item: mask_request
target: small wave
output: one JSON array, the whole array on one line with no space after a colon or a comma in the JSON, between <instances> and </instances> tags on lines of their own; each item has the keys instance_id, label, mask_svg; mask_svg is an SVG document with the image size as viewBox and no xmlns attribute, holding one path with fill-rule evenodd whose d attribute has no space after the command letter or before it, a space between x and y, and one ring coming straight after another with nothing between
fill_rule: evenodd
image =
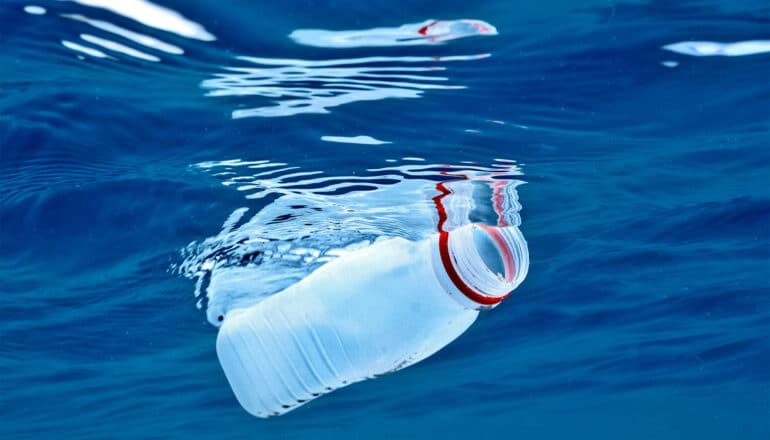
<instances>
[{"instance_id":1,"label":"small wave","mask_svg":"<svg viewBox=\"0 0 770 440\"><path fill-rule=\"evenodd\" d=\"M144 0L134 0L118 2L109 2L101 0L71 0L71 2L84 6L99 8L130 19L150 29L141 32L123 27L102 19L94 19L82 14L80 10L51 15L56 18L62 18L90 26L91 33L95 30L103 31L105 34L96 35L86 32L80 32L78 41L72 41L73 37L65 38L60 41L64 47L79 53L79 57L87 57L115 60L124 55L136 60L155 62L161 62L160 55L181 55L185 52L181 47L164 41L159 37L149 35L147 31L160 30L190 39L208 42L216 40L215 36L204 29L202 25L185 18L175 11ZM45 15L48 10L39 6L30 5L24 7L25 12L34 15ZM135 44L147 49L159 52L159 54L149 53L129 45Z\"/></svg>"},{"instance_id":2,"label":"small wave","mask_svg":"<svg viewBox=\"0 0 770 440\"><path fill-rule=\"evenodd\" d=\"M340 136L334 136L326 135L321 137L322 141L330 142L343 143L347 143L369 145L379 145L392 143L389 141L384 141L374 138L370 136L361 135L352 137Z\"/></svg>"},{"instance_id":3,"label":"small wave","mask_svg":"<svg viewBox=\"0 0 770 440\"><path fill-rule=\"evenodd\" d=\"M81 44L66 40L62 40L61 42L63 46L74 51L97 58L111 58L110 56L100 50L82 45Z\"/></svg>"},{"instance_id":4,"label":"small wave","mask_svg":"<svg viewBox=\"0 0 770 440\"><path fill-rule=\"evenodd\" d=\"M119 43L89 34L81 34L81 39L88 42L113 52L124 54L135 58L153 62L159 62L161 59L156 56L140 51Z\"/></svg>"},{"instance_id":5,"label":"small wave","mask_svg":"<svg viewBox=\"0 0 770 440\"><path fill-rule=\"evenodd\" d=\"M95 28L114 34L146 47L170 54L179 55L183 54L184 50L179 47L142 33L129 30L106 21L91 19L85 16L78 14L62 14L61 17L88 24Z\"/></svg>"},{"instance_id":6,"label":"small wave","mask_svg":"<svg viewBox=\"0 0 770 440\"><path fill-rule=\"evenodd\" d=\"M207 97L236 98L241 101L231 113L233 119L256 117L283 117L301 114L328 114L332 108L352 103L397 98L418 98L428 91L465 89L466 85L449 83L450 78L438 73L446 70L444 63L479 60L489 57L488 53L467 55L433 56L374 56L351 58L311 60L238 55L224 62L224 67L213 68L205 62L204 69L208 71L216 70L198 84ZM77 53L77 57L114 61L126 60L142 62L158 63L186 54L185 48L164 40L163 31L191 39L206 42L217 40L203 26L170 9L142 0L113 3L102 0L71 0L78 5L68 7L60 14L51 14L53 19L70 21L76 33L60 40L62 46ZM348 43L338 43L339 47L435 44L466 37L497 34L495 27L481 20L433 20L391 28L379 28L360 31L344 31L296 30L291 36L298 42L317 41L318 45L335 45L332 41L343 40ZM130 28L113 23L109 18L92 18L81 6L99 8L135 21L138 26ZM42 11L29 5L25 10L32 15ZM316 32L327 36L312 37Z\"/></svg>"},{"instance_id":7,"label":"small wave","mask_svg":"<svg viewBox=\"0 0 770 440\"><path fill-rule=\"evenodd\" d=\"M146 0L123 0L119 1L101 0L69 0L82 5L104 9L138 22L146 26L158 29L191 39L206 41L212 41L217 38L205 29L202 25L186 18L176 11L153 3Z\"/></svg>"}]
</instances>

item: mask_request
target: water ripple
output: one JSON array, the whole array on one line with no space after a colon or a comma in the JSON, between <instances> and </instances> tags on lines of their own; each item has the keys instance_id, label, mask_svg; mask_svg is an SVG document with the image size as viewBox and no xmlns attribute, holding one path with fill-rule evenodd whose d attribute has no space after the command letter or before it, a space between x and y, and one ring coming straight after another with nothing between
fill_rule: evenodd
<instances>
[{"instance_id":1,"label":"water ripple","mask_svg":"<svg viewBox=\"0 0 770 440\"><path fill-rule=\"evenodd\" d=\"M251 217L247 217L248 207L237 208L225 221L219 234L199 242L193 242L182 251L183 261L171 269L196 280L195 294L202 308L205 298L208 320L215 325L230 309L248 306L302 278L326 262L350 251L367 246L381 238L398 236L413 240L425 238L436 232L439 218L436 208L436 196L444 194L440 201L448 217L442 224L447 231L471 222L516 226L520 224L517 188L521 171L512 161L498 160L489 165L471 164L426 164L408 160L381 168L371 168L359 175L331 176L319 171L304 171L283 162L228 160L199 163L193 166L222 180L222 184L245 193L246 200L263 199L269 202Z\"/></svg>"},{"instance_id":2,"label":"water ripple","mask_svg":"<svg viewBox=\"0 0 770 440\"><path fill-rule=\"evenodd\" d=\"M215 73L200 84L208 97L240 97L249 96L266 98L269 104L239 109L232 111L232 119L252 117L281 117L307 113L326 114L330 108L361 101L376 101L392 98L418 98L427 90L443 90L464 89L464 85L446 84L449 78L434 74L447 68L435 63L476 60L487 58L488 54L439 57L376 57L324 60L276 59L241 56L237 58L250 65L225 67L225 72ZM417 63L424 64L419 66L411 66Z\"/></svg>"}]
</instances>

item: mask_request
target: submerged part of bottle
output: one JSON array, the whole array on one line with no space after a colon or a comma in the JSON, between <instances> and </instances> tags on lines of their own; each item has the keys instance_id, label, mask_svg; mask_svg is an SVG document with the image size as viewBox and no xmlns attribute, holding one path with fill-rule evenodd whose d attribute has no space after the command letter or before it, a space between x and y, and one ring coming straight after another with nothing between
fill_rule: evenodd
<instances>
[{"instance_id":1,"label":"submerged part of bottle","mask_svg":"<svg viewBox=\"0 0 770 440\"><path fill-rule=\"evenodd\" d=\"M523 237L516 226L498 227L471 224L419 241L409 241L402 238L385 239L331 261L300 281L248 308L231 312L225 319L217 339L217 351L221 365L238 401L252 415L264 417L286 413L317 397L349 384L401 369L432 355L463 333L475 321L479 310L495 306L523 281L528 269L528 251Z\"/></svg>"}]
</instances>

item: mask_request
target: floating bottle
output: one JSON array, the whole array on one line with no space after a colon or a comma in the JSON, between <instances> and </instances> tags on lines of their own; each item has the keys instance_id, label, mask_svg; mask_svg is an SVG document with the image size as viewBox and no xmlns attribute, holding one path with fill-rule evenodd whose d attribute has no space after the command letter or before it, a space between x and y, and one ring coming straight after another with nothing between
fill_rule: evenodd
<instances>
[{"instance_id":1,"label":"floating bottle","mask_svg":"<svg viewBox=\"0 0 770 440\"><path fill-rule=\"evenodd\" d=\"M411 241L401 238L380 239L370 246L342 256L322 266L300 281L248 308L231 311L224 319L217 338L217 352L221 365L238 401L250 413L260 418L284 414L320 396L350 384L402 369L430 356L458 337L474 322L480 310L493 308L509 295L526 277L529 262L526 242L516 226L495 227L478 224L468 224L446 232L439 226L439 233L423 241Z\"/></svg>"}]
</instances>

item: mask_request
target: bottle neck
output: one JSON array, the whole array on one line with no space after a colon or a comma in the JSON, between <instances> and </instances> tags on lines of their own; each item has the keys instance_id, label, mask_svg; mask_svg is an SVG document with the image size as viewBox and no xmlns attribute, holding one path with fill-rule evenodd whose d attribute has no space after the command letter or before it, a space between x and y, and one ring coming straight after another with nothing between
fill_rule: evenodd
<instances>
[{"instance_id":1,"label":"bottle neck","mask_svg":"<svg viewBox=\"0 0 770 440\"><path fill-rule=\"evenodd\" d=\"M470 224L448 232L440 232L431 245L433 252L433 264L436 275L440 283L448 293L466 307L480 310L492 308L505 299L525 279L528 269L529 261L526 241L517 227L494 227L478 224Z\"/></svg>"}]
</instances>

